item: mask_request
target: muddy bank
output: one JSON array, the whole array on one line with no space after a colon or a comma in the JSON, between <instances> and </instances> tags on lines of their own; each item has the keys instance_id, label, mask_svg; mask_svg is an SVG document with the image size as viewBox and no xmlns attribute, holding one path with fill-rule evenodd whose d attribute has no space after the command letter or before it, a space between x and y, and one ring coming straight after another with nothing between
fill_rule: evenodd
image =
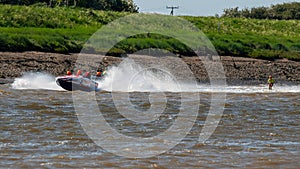
<instances>
[{"instance_id":1,"label":"muddy bank","mask_svg":"<svg viewBox=\"0 0 300 169\"><path fill-rule=\"evenodd\" d=\"M99 68L107 67L117 65L122 62L123 59L109 56L87 55L83 56L78 54L74 54L68 55L62 54L35 52L14 53L10 52L0 52L0 66L1 64L0 75L1 83L11 83L15 77L20 77L25 72L47 72L55 76L64 75L67 70L73 70L77 60L78 67L84 70L89 67L95 70ZM226 80L228 84L253 84L264 83L269 74L273 75L277 82L285 84L286 83L300 84L300 62L291 61L283 59L274 61L270 61L255 59L238 57L222 56L217 58L210 58L207 60L211 66L212 65L216 64L216 59L221 59L225 72ZM187 66L197 80L201 82L209 82L208 74L205 67L199 57L188 57L178 58L174 61L173 59L164 59L164 63L156 57L152 57L139 55L130 55L129 57L134 59L135 62L142 65L157 65L158 62L160 66L164 65L169 68L175 70L174 73L178 74L179 77L186 78L184 74L182 75L183 70L188 69L183 66L177 66L183 61ZM84 65L88 65L88 67L84 67Z\"/></svg>"}]
</instances>

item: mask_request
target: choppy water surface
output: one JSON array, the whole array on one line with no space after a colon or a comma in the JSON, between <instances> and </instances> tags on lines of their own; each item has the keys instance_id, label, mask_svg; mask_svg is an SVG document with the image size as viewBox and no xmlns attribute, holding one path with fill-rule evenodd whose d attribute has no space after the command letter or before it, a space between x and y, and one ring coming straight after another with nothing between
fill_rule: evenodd
<instances>
[{"instance_id":1,"label":"choppy water surface","mask_svg":"<svg viewBox=\"0 0 300 169\"><path fill-rule=\"evenodd\" d=\"M73 105L72 92L58 90L49 86L53 90L37 89L24 89L24 83L22 89L16 89L16 83L15 86L7 85L0 85L0 100L1 104L0 111L0 144L1 168L39 168L43 167L56 168L189 168L229 168L233 167L238 168L246 167L251 168L298 168L300 164L300 93L299 86L292 86L293 91L289 93L287 87L279 86L273 91L266 90L262 87L248 87L242 86L228 87L225 91L227 95L224 113L218 127L211 137L204 143L198 143L198 138L209 108L211 100L211 93L215 90L202 87L198 91L190 92L191 95L200 94L200 99L198 117L190 133L174 148L164 153L154 157L142 159L120 157L108 152L94 143L83 130L77 117ZM137 124L124 119L118 112L114 105L111 92L97 92L96 97L98 105L107 121L120 133L135 137L150 137L166 130L171 126L181 106L180 92L164 92L167 101L167 105L164 112L156 123ZM130 92L130 101L137 109L144 110L149 109L149 92ZM186 103L194 100L181 100Z\"/></svg>"}]
</instances>

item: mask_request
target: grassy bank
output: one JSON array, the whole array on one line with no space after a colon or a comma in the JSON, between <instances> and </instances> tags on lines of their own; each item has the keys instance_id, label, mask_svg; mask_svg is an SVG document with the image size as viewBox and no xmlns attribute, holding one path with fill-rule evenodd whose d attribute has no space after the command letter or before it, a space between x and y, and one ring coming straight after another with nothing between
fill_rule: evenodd
<instances>
[{"instance_id":1,"label":"grassy bank","mask_svg":"<svg viewBox=\"0 0 300 169\"><path fill-rule=\"evenodd\" d=\"M282 57L295 60L300 60L300 20L264 20L240 18L225 18L203 17L184 17L193 23L204 32L205 32L216 48L220 55L224 55L245 56L257 58L271 59L282 58Z\"/></svg>"},{"instance_id":2,"label":"grassy bank","mask_svg":"<svg viewBox=\"0 0 300 169\"><path fill-rule=\"evenodd\" d=\"M103 25L123 16L128 15L128 13L95 11L88 9L70 8L60 7L52 8L36 6L18 6L0 5L0 51L29 51L34 50L39 51L65 53L75 53L80 52L82 46L91 35ZM261 20L238 18L193 17L189 16L183 16L181 17L191 22L206 34L213 44L220 55L229 55L267 59L286 58L300 61L300 20ZM157 35L141 35L130 38L118 44L116 49L112 52L117 55L120 52L135 52L145 48L162 46L172 52L185 55L191 54L190 50L177 41L166 37L159 38Z\"/></svg>"}]
</instances>

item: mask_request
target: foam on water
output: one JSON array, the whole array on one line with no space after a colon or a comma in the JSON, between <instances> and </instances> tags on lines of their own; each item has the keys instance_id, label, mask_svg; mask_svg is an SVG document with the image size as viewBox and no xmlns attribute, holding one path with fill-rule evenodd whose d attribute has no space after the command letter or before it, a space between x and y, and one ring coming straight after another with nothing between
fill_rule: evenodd
<instances>
[{"instance_id":1,"label":"foam on water","mask_svg":"<svg viewBox=\"0 0 300 169\"><path fill-rule=\"evenodd\" d=\"M181 91L181 84L177 82L175 78L170 73L162 71L162 70L143 68L130 59L128 59L117 67L113 67L107 70L107 75L103 80L99 82L99 86L102 90L111 91L131 92L136 91L142 92L157 91L164 91L177 92Z\"/></svg>"},{"instance_id":2,"label":"foam on water","mask_svg":"<svg viewBox=\"0 0 300 169\"><path fill-rule=\"evenodd\" d=\"M55 90L64 90L59 86L57 85L55 81L55 77L47 73L37 72L25 72L22 77L18 78L16 78L12 84L12 88L17 89L38 89Z\"/></svg>"},{"instance_id":3,"label":"foam on water","mask_svg":"<svg viewBox=\"0 0 300 169\"><path fill-rule=\"evenodd\" d=\"M102 90L109 91L134 92L132 91L147 92L163 91L166 92L214 92L237 93L279 93L300 92L300 86L280 85L274 85L273 90L269 90L267 84L259 84L256 86L245 86L247 85L239 86L215 86L199 84L196 85L180 81L177 81L175 77L167 72L157 71L156 72L150 69L143 68L130 59L127 59L121 64L117 67L110 68L107 72L107 76L101 81L99 81L99 86Z\"/></svg>"},{"instance_id":4,"label":"foam on water","mask_svg":"<svg viewBox=\"0 0 300 169\"><path fill-rule=\"evenodd\" d=\"M100 90L110 91L129 92L135 92L133 91L142 92L214 92L237 93L300 93L300 86L294 85L295 86L285 85L274 85L273 90L269 90L267 84L259 84L256 86L220 86L215 86L200 84L193 84L176 80L176 78L170 73L159 70L150 69L146 69L137 64L133 60L127 59L119 65L112 67L107 70L107 74L103 80L98 81ZM35 89L58 90L64 90L56 84L54 76L47 73L43 73L39 72L34 73L30 73L25 73L21 78L16 78L12 85L12 88L17 89Z\"/></svg>"},{"instance_id":5,"label":"foam on water","mask_svg":"<svg viewBox=\"0 0 300 169\"><path fill-rule=\"evenodd\" d=\"M292 86L288 85L274 85L272 90L269 90L267 84L260 84L256 86L242 85L244 86L229 86L223 87L204 85L199 85L198 88L198 92L216 92L235 93L299 93L300 91L300 86L295 86L297 85Z\"/></svg>"}]
</instances>

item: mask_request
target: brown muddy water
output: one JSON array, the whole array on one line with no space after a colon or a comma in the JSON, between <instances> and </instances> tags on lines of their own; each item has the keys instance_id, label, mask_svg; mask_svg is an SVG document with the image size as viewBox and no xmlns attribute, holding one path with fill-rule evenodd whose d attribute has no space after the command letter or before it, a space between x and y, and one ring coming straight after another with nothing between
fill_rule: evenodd
<instances>
[{"instance_id":1,"label":"brown muddy water","mask_svg":"<svg viewBox=\"0 0 300 169\"><path fill-rule=\"evenodd\" d=\"M204 124L211 102L211 93L206 91L192 92L188 95L200 95L200 100L198 114L192 128L184 138L174 147L161 154L146 158L131 158L119 156L96 144L83 128L73 105L72 92L56 90L34 89L14 89L10 84L0 85L0 99L1 104L0 111L0 158L0 168L299 168L300 164L300 97L299 92L287 92L283 91L273 92L255 91L256 87L243 92L242 87L230 89L227 94L223 115L216 129L210 137L203 143L198 142L199 135ZM181 93L175 92L165 92L166 104L164 111L156 120L148 123L138 123L130 121L120 114L114 104L114 100L123 98L113 98L113 92L97 92L95 96L98 105L107 123L121 134L133 137L149 138L165 131L173 125L182 106L181 102L190 102L194 104L192 99L181 99ZM129 98L132 105L137 109L145 111L151 107L148 92L129 92ZM111 142L111 146L124 147L130 144L123 141L122 145ZM148 151L155 151L156 147L152 146ZM130 148L125 150L130 152Z\"/></svg>"}]
</instances>

